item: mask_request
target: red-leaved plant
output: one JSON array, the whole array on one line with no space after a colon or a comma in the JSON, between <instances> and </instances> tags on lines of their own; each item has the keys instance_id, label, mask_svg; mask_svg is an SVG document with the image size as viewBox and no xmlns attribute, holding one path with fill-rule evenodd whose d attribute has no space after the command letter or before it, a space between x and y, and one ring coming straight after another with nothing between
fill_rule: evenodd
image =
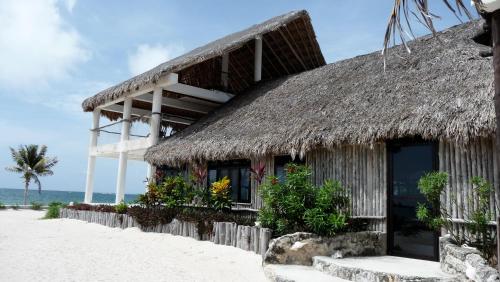
<instances>
[{"instance_id":1,"label":"red-leaved plant","mask_svg":"<svg viewBox=\"0 0 500 282\"><path fill-rule=\"evenodd\" d=\"M201 187L204 185L207 175L207 170L206 166L200 165L195 165L193 168L193 174L194 180L197 185Z\"/></svg>"},{"instance_id":2,"label":"red-leaved plant","mask_svg":"<svg viewBox=\"0 0 500 282\"><path fill-rule=\"evenodd\" d=\"M260 161L257 165L251 168L250 167L250 172L251 172L254 178L258 183L260 185L262 182L264 178L265 174L265 163L261 162Z\"/></svg>"}]
</instances>

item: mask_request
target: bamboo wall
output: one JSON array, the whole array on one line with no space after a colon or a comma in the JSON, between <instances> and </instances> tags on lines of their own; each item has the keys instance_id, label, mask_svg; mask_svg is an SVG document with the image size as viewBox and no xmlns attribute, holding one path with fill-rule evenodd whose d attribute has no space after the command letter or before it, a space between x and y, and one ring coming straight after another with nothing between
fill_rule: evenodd
<instances>
[{"instance_id":1,"label":"bamboo wall","mask_svg":"<svg viewBox=\"0 0 500 282\"><path fill-rule=\"evenodd\" d=\"M370 222L370 229L378 231L386 232L386 227L387 177L387 160L385 144L376 144L371 147L365 146L341 146L330 149L317 149L307 154L306 158L306 162L311 168L313 173L312 178L315 185L322 185L325 179L339 180L350 192L352 201L352 212L354 217L367 218Z\"/></svg>"},{"instance_id":2,"label":"bamboo wall","mask_svg":"<svg viewBox=\"0 0 500 282\"><path fill-rule=\"evenodd\" d=\"M315 185L320 185L327 179L338 180L349 189L351 195L353 216L370 219L370 230L387 232L387 152L385 143L380 143L372 146L352 145L347 145L326 149L316 149L306 154L306 162L312 169L312 180ZM490 208L493 213L492 221L499 213L494 204L500 202L499 197L500 175L494 158L495 148L493 139L477 139L468 145L459 145L445 141L439 142L439 170L449 173L449 184L446 188L446 193L442 200L454 219L463 219L470 208L467 198L473 195L472 187L470 182L471 176L480 176L493 184L490 202ZM258 209L262 207L262 203L256 181L252 177L251 186L251 204L235 203L234 208L241 208ZM274 174L274 156L268 156L264 158L251 158L252 167L258 166L259 161L266 164L266 178ZM452 195L457 195L458 206L452 204Z\"/></svg>"},{"instance_id":3,"label":"bamboo wall","mask_svg":"<svg viewBox=\"0 0 500 282\"><path fill-rule=\"evenodd\" d=\"M500 181L498 168L494 158L496 151L493 138L482 138L473 141L466 145L443 141L439 142L439 170L449 173L449 182L446 188L446 192L441 201L453 219L466 219L468 214L471 209L478 206L478 202L466 200L475 195L470 181L472 177L479 176L486 180L492 184L490 196L490 211L492 215L491 220L493 221L499 214L495 204L499 202L499 190Z\"/></svg>"}]
</instances>

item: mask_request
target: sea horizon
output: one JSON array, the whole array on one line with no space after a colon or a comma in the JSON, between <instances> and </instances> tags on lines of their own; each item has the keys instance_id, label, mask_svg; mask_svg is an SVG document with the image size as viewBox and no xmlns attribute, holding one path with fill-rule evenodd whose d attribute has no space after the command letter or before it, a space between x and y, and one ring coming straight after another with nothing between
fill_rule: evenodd
<instances>
[{"instance_id":1,"label":"sea horizon","mask_svg":"<svg viewBox=\"0 0 500 282\"><path fill-rule=\"evenodd\" d=\"M80 203L84 201L85 192L81 191L50 190L42 190L40 194L34 189L30 189L28 195L28 203L35 202L40 203L45 205L51 202L60 202L68 204L69 202ZM16 205L14 204L22 205L24 202L24 189L14 188L6 188L0 187L0 203L7 205ZM93 202L98 203L115 203L115 193L109 193L93 192ZM125 202L129 203L133 202L137 198L138 194L125 194Z\"/></svg>"}]
</instances>

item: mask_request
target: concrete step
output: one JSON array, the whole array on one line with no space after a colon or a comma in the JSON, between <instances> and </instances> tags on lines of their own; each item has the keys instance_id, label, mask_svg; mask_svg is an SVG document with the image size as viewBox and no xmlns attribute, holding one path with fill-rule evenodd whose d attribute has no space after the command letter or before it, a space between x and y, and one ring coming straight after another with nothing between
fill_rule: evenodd
<instances>
[{"instance_id":1,"label":"concrete step","mask_svg":"<svg viewBox=\"0 0 500 282\"><path fill-rule=\"evenodd\" d=\"M342 282L349 281L343 279L331 276L316 270L312 266L290 265L283 265L271 264L264 267L264 271L266 276L270 281L279 282Z\"/></svg>"},{"instance_id":2,"label":"concrete step","mask_svg":"<svg viewBox=\"0 0 500 282\"><path fill-rule=\"evenodd\" d=\"M372 281L376 282L413 281L423 281L428 282L433 281L460 281L459 277L445 273L440 268L440 264L437 262L390 256L362 257L357 257L337 259L321 256L313 257L313 267L318 270L333 276L351 281Z\"/></svg>"}]
</instances>

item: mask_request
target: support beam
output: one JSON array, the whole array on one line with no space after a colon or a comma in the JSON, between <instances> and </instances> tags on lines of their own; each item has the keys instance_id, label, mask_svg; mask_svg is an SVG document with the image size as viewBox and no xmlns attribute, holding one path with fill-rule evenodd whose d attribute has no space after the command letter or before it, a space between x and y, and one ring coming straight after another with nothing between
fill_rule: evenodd
<instances>
[{"instance_id":1,"label":"support beam","mask_svg":"<svg viewBox=\"0 0 500 282\"><path fill-rule=\"evenodd\" d=\"M194 120L186 118L173 116L163 115L163 116L162 120L168 122L186 125L188 125L193 124ZM147 110L142 109L132 108L131 115L140 117L149 118L151 117L151 112ZM124 106L120 105L111 105L104 109L104 110L112 112L120 113L124 112Z\"/></svg>"},{"instance_id":2,"label":"support beam","mask_svg":"<svg viewBox=\"0 0 500 282\"><path fill-rule=\"evenodd\" d=\"M281 29L278 29L279 32L281 36L284 40L296 58L304 69L305 70L307 70L307 68L302 59L297 52Z\"/></svg>"},{"instance_id":3,"label":"support beam","mask_svg":"<svg viewBox=\"0 0 500 282\"><path fill-rule=\"evenodd\" d=\"M162 97L162 105L167 106L173 108L179 109L205 114L209 113L217 107L217 104L210 105L194 103L194 102L183 101L179 99L177 99L166 97ZM133 99L139 101L153 103L153 94L149 93L142 95Z\"/></svg>"},{"instance_id":4,"label":"support beam","mask_svg":"<svg viewBox=\"0 0 500 282\"><path fill-rule=\"evenodd\" d=\"M149 84L135 91L134 91L127 95L114 100L109 101L99 106L98 107L102 109L115 104L123 101L128 98L133 98L152 92L156 88L160 87L161 88L165 88L166 86L178 83L178 74L176 73L169 73L164 77L160 78L156 83L157 84Z\"/></svg>"},{"instance_id":5,"label":"support beam","mask_svg":"<svg viewBox=\"0 0 500 282\"><path fill-rule=\"evenodd\" d=\"M216 90L209 90L188 85L179 83L175 84L171 84L163 88L169 91L206 100L219 103L225 103L235 96L234 95L224 92Z\"/></svg>"},{"instance_id":6,"label":"support beam","mask_svg":"<svg viewBox=\"0 0 500 282\"><path fill-rule=\"evenodd\" d=\"M91 203L92 201L94 181L94 175L95 169L96 157L91 155L90 153L93 147L97 146L98 135L98 131L100 118L100 109L95 109L93 112L93 117L91 134L89 147L88 168L87 166L86 184L84 202L87 203Z\"/></svg>"},{"instance_id":7,"label":"support beam","mask_svg":"<svg viewBox=\"0 0 500 282\"><path fill-rule=\"evenodd\" d=\"M228 54L227 52L222 55L222 62L221 79L221 83L225 91L226 90L228 89L229 69L229 52Z\"/></svg>"},{"instance_id":8,"label":"support beam","mask_svg":"<svg viewBox=\"0 0 500 282\"><path fill-rule=\"evenodd\" d=\"M254 64L254 81L257 82L261 80L262 74L262 37L259 36L255 38L255 45Z\"/></svg>"},{"instance_id":9,"label":"support beam","mask_svg":"<svg viewBox=\"0 0 500 282\"><path fill-rule=\"evenodd\" d=\"M116 189L116 196L115 203L117 204L124 200L124 193L126 176L127 162L127 152L120 152L119 157L118 171ZM128 97L124 102L122 119L123 119L122 125L121 140L122 143L129 140L130 128L130 122L132 110L132 98Z\"/></svg>"}]
</instances>

